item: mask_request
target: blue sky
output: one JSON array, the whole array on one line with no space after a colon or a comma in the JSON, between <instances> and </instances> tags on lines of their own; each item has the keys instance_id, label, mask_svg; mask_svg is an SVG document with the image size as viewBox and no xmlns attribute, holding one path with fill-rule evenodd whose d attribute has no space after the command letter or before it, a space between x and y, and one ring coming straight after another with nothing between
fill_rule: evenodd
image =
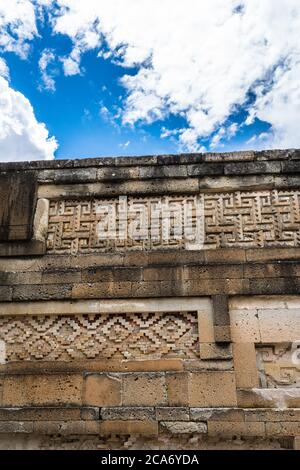
<instances>
[{"instance_id":1,"label":"blue sky","mask_svg":"<svg viewBox=\"0 0 300 470\"><path fill-rule=\"evenodd\" d=\"M0 98L3 108L2 119L0 114L0 159L73 158L118 155L141 155L203 151L227 151L276 147L296 147L299 139L295 131L300 112L300 52L299 31L300 4L294 0L228 0L225 7L221 0L199 2L190 0L185 4L180 0L163 0L153 6L150 0L105 0L80 2L76 0L12 0L9 5L0 4ZM43 69L42 56L46 61Z\"/></svg>"}]
</instances>

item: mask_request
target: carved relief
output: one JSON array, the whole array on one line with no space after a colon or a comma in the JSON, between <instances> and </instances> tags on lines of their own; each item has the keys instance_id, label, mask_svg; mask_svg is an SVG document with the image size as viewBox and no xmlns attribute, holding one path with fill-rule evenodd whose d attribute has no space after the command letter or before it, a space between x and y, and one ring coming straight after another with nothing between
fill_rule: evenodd
<instances>
[{"instance_id":1,"label":"carved relief","mask_svg":"<svg viewBox=\"0 0 300 470\"><path fill-rule=\"evenodd\" d=\"M228 193L209 193L193 196L129 197L124 196L109 200L96 199L51 201L50 205L47 247L49 253L84 253L135 250L148 250L168 248L181 249L212 249L226 247L240 247L244 248L261 247L300 246L300 216L299 205L300 191L274 191L247 192L239 191Z\"/></svg>"},{"instance_id":2,"label":"carved relief","mask_svg":"<svg viewBox=\"0 0 300 470\"><path fill-rule=\"evenodd\" d=\"M181 358L194 359L198 357L198 328L196 312L187 312L161 313L119 314L85 315L67 316L36 316L4 317L0 318L0 337L6 344L6 361L31 360L62 360L85 359L138 359Z\"/></svg>"},{"instance_id":3,"label":"carved relief","mask_svg":"<svg viewBox=\"0 0 300 470\"><path fill-rule=\"evenodd\" d=\"M281 343L277 344L265 346L256 346L258 369L262 388L283 388L285 387L290 388L300 387L300 362L296 356L298 352L295 348L293 343Z\"/></svg>"}]
</instances>

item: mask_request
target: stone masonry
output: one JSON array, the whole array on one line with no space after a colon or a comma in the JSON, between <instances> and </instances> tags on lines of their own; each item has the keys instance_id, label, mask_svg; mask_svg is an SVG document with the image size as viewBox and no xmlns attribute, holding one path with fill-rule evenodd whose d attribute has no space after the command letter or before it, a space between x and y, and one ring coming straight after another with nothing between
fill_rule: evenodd
<instances>
[{"instance_id":1,"label":"stone masonry","mask_svg":"<svg viewBox=\"0 0 300 470\"><path fill-rule=\"evenodd\" d=\"M300 437L300 150L176 155L129 158L107 158L0 164L0 448L49 449L77 448L114 449L219 449L228 448L262 449L299 448Z\"/></svg>"}]
</instances>

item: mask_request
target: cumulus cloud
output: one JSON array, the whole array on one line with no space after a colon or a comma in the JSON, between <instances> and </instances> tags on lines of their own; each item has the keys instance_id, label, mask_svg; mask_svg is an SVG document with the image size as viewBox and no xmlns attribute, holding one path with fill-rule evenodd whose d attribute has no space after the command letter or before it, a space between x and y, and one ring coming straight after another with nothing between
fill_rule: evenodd
<instances>
[{"instance_id":1,"label":"cumulus cloud","mask_svg":"<svg viewBox=\"0 0 300 470\"><path fill-rule=\"evenodd\" d=\"M54 137L49 138L49 134L44 124L37 122L33 109L29 101L20 93L12 89L9 85L8 81L0 76L0 161L34 160L41 159L52 159L57 146L57 143Z\"/></svg>"},{"instance_id":2,"label":"cumulus cloud","mask_svg":"<svg viewBox=\"0 0 300 470\"><path fill-rule=\"evenodd\" d=\"M48 49L45 49L42 53L40 58L39 61L39 68L40 68L43 88L49 91L55 91L55 81L53 77L53 71L49 71L49 65L53 64L55 60L55 55L52 50Z\"/></svg>"},{"instance_id":3,"label":"cumulus cloud","mask_svg":"<svg viewBox=\"0 0 300 470\"><path fill-rule=\"evenodd\" d=\"M300 145L300 137L296 130L300 115L299 99L300 79L299 69L300 53L300 13L299 0L216 0L159 0L100 0L57 0L60 9L53 18L54 31L66 34L72 39L76 53L76 66L71 70L79 72L81 54L90 49L98 48L103 57L107 57L126 67L138 66L137 74L124 75L122 82L128 92L123 111L123 123L133 125L139 121L150 123L172 114L185 118L187 125L177 133L182 147L193 150L199 148L199 139L216 135L213 146L222 141L222 129L228 118L247 103L249 115L267 121L271 126L269 145L280 146ZM255 98L249 105L248 100L250 91L254 93ZM226 140L231 137L225 129Z\"/></svg>"},{"instance_id":4,"label":"cumulus cloud","mask_svg":"<svg viewBox=\"0 0 300 470\"><path fill-rule=\"evenodd\" d=\"M57 143L54 137L50 138L47 130L44 124L37 121L31 104L23 94L12 89L9 83L9 70L4 59L0 57L0 161L50 159L54 158L54 153L57 147ZM41 15L43 7L50 7L52 1L48 0L12 0L0 2L0 52L14 52L24 59L27 57L32 39L38 35L36 22L37 16ZM46 71L51 55L45 53L40 60L40 66L45 87L53 88L53 84Z\"/></svg>"}]
</instances>

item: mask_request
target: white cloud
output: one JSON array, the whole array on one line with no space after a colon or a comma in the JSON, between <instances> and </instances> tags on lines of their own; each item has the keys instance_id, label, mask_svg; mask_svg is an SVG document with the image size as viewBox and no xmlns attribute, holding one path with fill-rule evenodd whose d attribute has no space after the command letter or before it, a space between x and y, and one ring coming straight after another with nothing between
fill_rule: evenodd
<instances>
[{"instance_id":1,"label":"white cloud","mask_svg":"<svg viewBox=\"0 0 300 470\"><path fill-rule=\"evenodd\" d=\"M58 145L54 137L50 137L45 125L37 121L31 104L23 94L12 89L9 84L9 72L6 62L0 56L0 161L50 159L54 158L54 153ZM0 52L14 52L24 59L28 54L31 40L38 35L36 23L36 15L41 15L43 6L51 7L52 0L12 0L8 1L2 0L0 4ZM44 54L39 61L45 86L52 89L53 84L46 71L51 55Z\"/></svg>"},{"instance_id":2,"label":"white cloud","mask_svg":"<svg viewBox=\"0 0 300 470\"><path fill-rule=\"evenodd\" d=\"M9 70L5 60L4 59L0 57L0 77L9 78Z\"/></svg>"},{"instance_id":3,"label":"white cloud","mask_svg":"<svg viewBox=\"0 0 300 470\"><path fill-rule=\"evenodd\" d=\"M9 85L8 81L0 76L0 161L16 161L46 159L52 159L57 146L57 142L54 138L50 138L47 130L44 124L37 122L33 109L29 101L20 93L12 89Z\"/></svg>"},{"instance_id":4,"label":"white cloud","mask_svg":"<svg viewBox=\"0 0 300 470\"><path fill-rule=\"evenodd\" d=\"M187 119L187 127L179 133L180 144L192 150L199 148L197 141L199 137L209 137L221 128L231 114L246 102L249 90L257 90L258 84L268 82L268 89L263 85L257 100L249 106L249 112L271 124L273 139L269 145L283 146L300 145L300 133L296 132L300 114L299 99L300 77L299 71L300 49L300 5L298 0L176 0L84 0L58 0L61 10L58 16L53 18L54 30L67 35L73 40L78 74L81 54L87 50L97 47L103 56L108 54L103 41L104 37L109 49L108 57L126 67L135 65L140 68L135 75L124 75L122 82L128 92L123 113L123 123L134 124L140 120L150 123L159 119L163 119L171 113L179 114ZM275 71L278 66L281 73Z\"/></svg>"},{"instance_id":5,"label":"white cloud","mask_svg":"<svg viewBox=\"0 0 300 470\"><path fill-rule=\"evenodd\" d=\"M41 76L43 85L43 88L50 91L55 91L55 81L53 77L53 74L47 70L49 66L49 65L53 64L55 60L55 56L52 50L48 49L45 49L42 53L40 58L39 61L39 67L41 72Z\"/></svg>"}]
</instances>

